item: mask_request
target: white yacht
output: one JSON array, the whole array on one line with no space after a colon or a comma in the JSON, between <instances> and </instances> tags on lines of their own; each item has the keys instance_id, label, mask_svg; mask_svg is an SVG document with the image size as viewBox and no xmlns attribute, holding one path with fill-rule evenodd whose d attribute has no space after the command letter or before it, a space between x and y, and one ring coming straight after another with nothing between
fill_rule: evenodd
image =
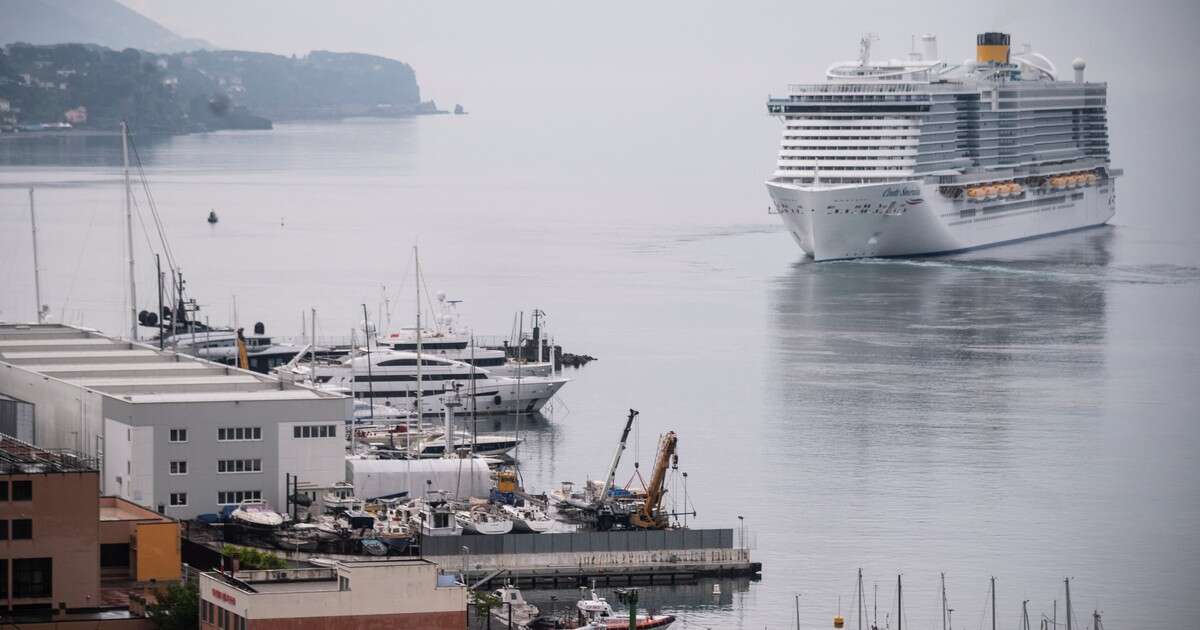
<instances>
[{"instance_id":1,"label":"white yacht","mask_svg":"<svg viewBox=\"0 0 1200 630\"><path fill-rule=\"evenodd\" d=\"M508 358L503 350L481 347L477 345L472 347L470 334L452 329L423 329L421 335L422 354L449 359L484 368L493 374L511 377L548 376L553 373L553 363L549 361L529 362ZM416 330L406 328L390 334L378 340L379 344L394 350L417 352Z\"/></svg>"},{"instance_id":2,"label":"white yacht","mask_svg":"<svg viewBox=\"0 0 1200 630\"><path fill-rule=\"evenodd\" d=\"M486 348L475 343L470 331L460 325L455 300L447 300L444 293L439 292L436 297L436 328L421 327L419 336L417 328L404 328L377 339L380 345L396 350L417 352L419 340L421 353L463 362L478 367L486 368L493 374L512 377L521 376L550 376L553 372L553 364L548 353L553 351L552 345L547 350L545 360L525 361L518 359L510 359L503 349ZM535 321L533 343L542 344L543 329Z\"/></svg>"},{"instance_id":3,"label":"white yacht","mask_svg":"<svg viewBox=\"0 0 1200 630\"><path fill-rule=\"evenodd\" d=\"M514 522L502 512L492 510L486 505L480 506L471 506L470 509L456 512L455 517L463 531L470 534L497 535L510 533L514 528Z\"/></svg>"},{"instance_id":4,"label":"white yacht","mask_svg":"<svg viewBox=\"0 0 1200 630\"><path fill-rule=\"evenodd\" d=\"M349 392L355 397L401 409L414 409L418 398L417 378L420 373L421 416L440 415L444 412L443 394L457 389L464 402L454 412L461 415L482 414L530 413L539 411L570 379L553 376L534 376L517 379L493 374L487 369L472 366L459 361L432 357L428 354L421 355L419 367L417 353L392 350L373 350L348 357L335 364L315 366L316 386Z\"/></svg>"},{"instance_id":5,"label":"white yacht","mask_svg":"<svg viewBox=\"0 0 1200 630\"><path fill-rule=\"evenodd\" d=\"M540 507L530 504L520 506L503 504L499 507L506 513L513 523L513 531L532 533L544 533L554 528L554 521Z\"/></svg>"},{"instance_id":6,"label":"white yacht","mask_svg":"<svg viewBox=\"0 0 1200 630\"><path fill-rule=\"evenodd\" d=\"M1009 34L992 32L977 35L975 56L960 63L944 62L934 35L923 35L905 59L880 60L871 57L872 34L862 38L858 60L833 63L826 71L826 82L790 85L787 95L768 98L768 113L782 122L782 140L775 172L766 183L776 213L800 247L815 260L930 254L963 250L1104 224L1115 215L1116 179L1123 172L1111 166L1107 125L1107 83L1084 81L1085 60L1073 60L1074 79L1061 79L1053 61L1029 48L1011 52Z\"/></svg>"}]
</instances>

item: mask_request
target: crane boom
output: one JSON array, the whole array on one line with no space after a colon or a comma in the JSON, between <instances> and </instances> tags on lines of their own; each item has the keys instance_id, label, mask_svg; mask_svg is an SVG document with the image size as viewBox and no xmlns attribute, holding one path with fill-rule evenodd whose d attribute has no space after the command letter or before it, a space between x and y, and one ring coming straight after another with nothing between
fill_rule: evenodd
<instances>
[{"instance_id":1,"label":"crane boom","mask_svg":"<svg viewBox=\"0 0 1200 630\"><path fill-rule=\"evenodd\" d=\"M660 438L659 448L645 502L639 509L630 516L630 522L634 527L646 529L665 529L668 524L667 518L660 513L660 506L665 490L664 486L668 467L675 452L677 441L676 432L670 431Z\"/></svg>"},{"instance_id":2,"label":"crane boom","mask_svg":"<svg viewBox=\"0 0 1200 630\"><path fill-rule=\"evenodd\" d=\"M599 500L600 504L608 501L609 495L615 484L615 476L622 454L626 447L626 443L634 420L637 416L639 412L630 408L628 417L622 433L622 435L610 466L603 490Z\"/></svg>"}]
</instances>

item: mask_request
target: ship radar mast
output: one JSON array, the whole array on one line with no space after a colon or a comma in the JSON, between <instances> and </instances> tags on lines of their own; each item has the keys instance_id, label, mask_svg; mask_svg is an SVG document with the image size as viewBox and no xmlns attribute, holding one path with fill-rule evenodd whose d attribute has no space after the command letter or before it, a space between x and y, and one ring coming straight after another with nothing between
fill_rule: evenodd
<instances>
[{"instance_id":1,"label":"ship radar mast","mask_svg":"<svg viewBox=\"0 0 1200 630\"><path fill-rule=\"evenodd\" d=\"M878 34L874 33L864 33L860 41L859 61L861 66L865 67L870 65L870 52L873 41L877 41L879 38Z\"/></svg>"}]
</instances>

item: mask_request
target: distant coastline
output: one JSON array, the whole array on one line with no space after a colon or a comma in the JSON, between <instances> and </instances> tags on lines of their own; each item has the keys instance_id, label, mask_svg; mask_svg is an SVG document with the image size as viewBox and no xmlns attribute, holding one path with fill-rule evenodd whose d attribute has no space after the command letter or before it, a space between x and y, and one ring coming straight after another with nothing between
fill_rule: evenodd
<instances>
[{"instance_id":1,"label":"distant coastline","mask_svg":"<svg viewBox=\"0 0 1200 630\"><path fill-rule=\"evenodd\" d=\"M301 58L253 52L200 50L186 53L160 54L134 49L116 50L89 44L34 45L17 43L0 48L0 138L115 133L123 119L138 133L182 134L235 129L271 129L275 121L328 120L368 116L394 118L448 113L431 100L422 102L413 68L399 61L371 55L315 51ZM69 123L73 129L27 129L34 126Z\"/></svg>"}]
</instances>

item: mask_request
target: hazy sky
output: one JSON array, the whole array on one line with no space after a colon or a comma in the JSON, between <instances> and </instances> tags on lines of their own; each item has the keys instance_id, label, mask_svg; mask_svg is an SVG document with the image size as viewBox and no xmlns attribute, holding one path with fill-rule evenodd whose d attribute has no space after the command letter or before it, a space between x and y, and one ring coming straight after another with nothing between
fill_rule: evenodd
<instances>
[{"instance_id":1,"label":"hazy sky","mask_svg":"<svg viewBox=\"0 0 1200 630\"><path fill-rule=\"evenodd\" d=\"M907 50L911 33L936 32L946 58L960 60L971 55L975 32L992 29L1011 31L1015 42L1030 42L1065 69L1076 55L1086 56L1097 78L1121 74L1142 75L1148 84L1161 81L1161 69L1179 60L1196 58L1200 2L982 2L966 0L935 2L648 2L581 3L557 1L521 2L422 2L291 0L286 2L258 0L121 0L184 36L202 37L222 47L299 54L315 49L375 53L413 64L425 95L444 103L514 107L576 107L581 97L618 107L623 102L659 100L654 106L695 109L695 97L740 104L761 111L761 96L791 80L816 79L829 61L855 57L858 38L865 31L878 32L880 54L899 56Z\"/></svg>"}]
</instances>

